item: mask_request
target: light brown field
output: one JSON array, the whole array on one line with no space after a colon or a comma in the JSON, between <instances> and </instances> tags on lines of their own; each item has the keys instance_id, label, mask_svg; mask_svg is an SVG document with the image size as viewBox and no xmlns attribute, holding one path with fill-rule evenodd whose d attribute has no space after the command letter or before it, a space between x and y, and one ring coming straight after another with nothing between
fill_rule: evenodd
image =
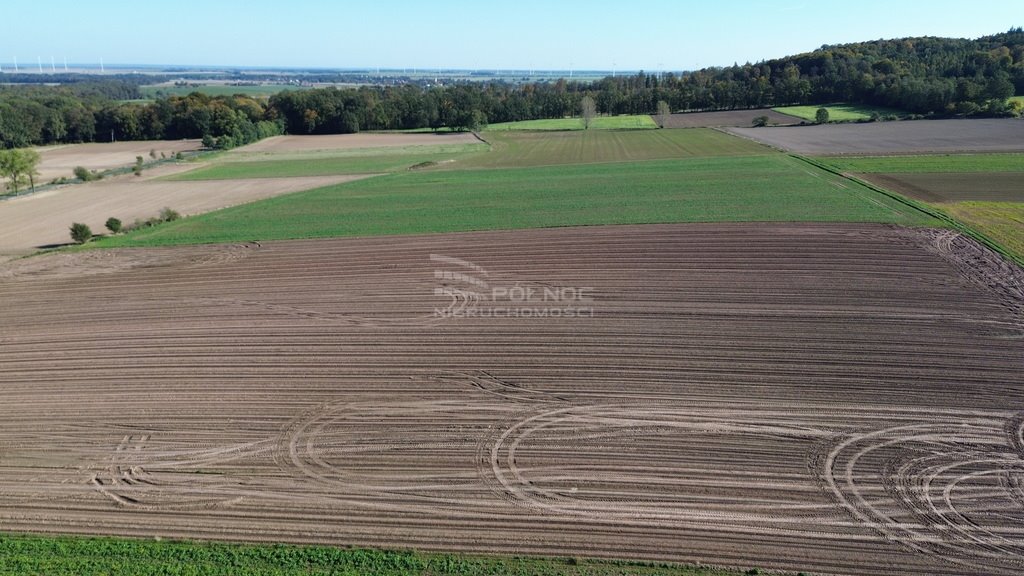
<instances>
[{"instance_id":1,"label":"light brown field","mask_svg":"<svg viewBox=\"0 0 1024 576\"><path fill-rule=\"evenodd\" d=\"M468 133L368 133L329 135L295 136L276 136L233 150L233 153L344 150L381 147L397 147L427 145L476 144L481 142L473 134Z\"/></svg>"},{"instance_id":2,"label":"light brown field","mask_svg":"<svg viewBox=\"0 0 1024 576\"><path fill-rule=\"evenodd\" d=\"M1024 306L1022 274L955 233L871 225L753 225L601 227L56 254L9 263L0 273L0 524L6 530L226 539L685 561L829 574L910 575L1019 574L1024 561ZM527 302L489 296L512 288L535 291Z\"/></svg>"},{"instance_id":3,"label":"light brown field","mask_svg":"<svg viewBox=\"0 0 1024 576\"><path fill-rule=\"evenodd\" d=\"M143 179L130 175L85 184L66 186L43 192L0 201L0 257L31 253L42 247L70 243L69 228L73 222L87 223L95 234L105 233L104 224L109 217L117 217L127 225L138 219L153 217L164 207L169 207L185 215L200 213L283 194L354 180L364 176L344 176L180 182L163 181L151 179L178 170L192 168L171 166L147 172Z\"/></svg>"},{"instance_id":4,"label":"light brown field","mask_svg":"<svg viewBox=\"0 0 1024 576\"><path fill-rule=\"evenodd\" d=\"M152 161L149 154L152 149L156 151L158 158L162 151L168 158L179 152L195 151L201 148L200 140L178 140L176 141L146 141L74 144L37 148L42 158L39 167L40 176L37 177L36 184L47 183L59 177L74 178L73 169L79 165L91 170L103 171L111 169L129 167L134 165L137 156L142 156L146 162Z\"/></svg>"}]
</instances>

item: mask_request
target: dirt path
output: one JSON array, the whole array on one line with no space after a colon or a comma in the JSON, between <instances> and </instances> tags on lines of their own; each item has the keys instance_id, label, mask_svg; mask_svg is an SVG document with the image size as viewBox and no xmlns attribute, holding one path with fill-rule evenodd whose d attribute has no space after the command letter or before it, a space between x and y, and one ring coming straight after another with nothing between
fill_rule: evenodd
<instances>
[{"instance_id":1,"label":"dirt path","mask_svg":"<svg viewBox=\"0 0 1024 576\"><path fill-rule=\"evenodd\" d=\"M871 225L752 224L600 227L56 254L0 266L0 523L6 530L275 541L686 561L826 574L912 575L1019 574L1024 561L1024 375L1021 275L955 234Z\"/></svg>"}]
</instances>

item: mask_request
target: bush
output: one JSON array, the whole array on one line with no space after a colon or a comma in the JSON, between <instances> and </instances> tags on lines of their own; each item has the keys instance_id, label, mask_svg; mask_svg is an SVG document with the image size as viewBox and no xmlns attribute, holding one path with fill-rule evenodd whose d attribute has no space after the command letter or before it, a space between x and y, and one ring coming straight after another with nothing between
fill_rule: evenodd
<instances>
[{"instance_id":1,"label":"bush","mask_svg":"<svg viewBox=\"0 0 1024 576\"><path fill-rule=\"evenodd\" d=\"M752 124L753 127L763 127L767 126L770 120L768 116L761 115L753 119Z\"/></svg>"},{"instance_id":2,"label":"bush","mask_svg":"<svg viewBox=\"0 0 1024 576\"><path fill-rule=\"evenodd\" d=\"M816 111L815 118L815 124L824 124L829 122L829 111L825 108L820 108Z\"/></svg>"},{"instance_id":3,"label":"bush","mask_svg":"<svg viewBox=\"0 0 1024 576\"><path fill-rule=\"evenodd\" d=\"M180 213L168 207L165 207L160 211L159 216L159 220L163 222L172 222L180 219L181 217Z\"/></svg>"},{"instance_id":4,"label":"bush","mask_svg":"<svg viewBox=\"0 0 1024 576\"><path fill-rule=\"evenodd\" d=\"M144 159L142 156L137 156L135 164L133 168L133 171L136 176L141 176L143 171Z\"/></svg>"},{"instance_id":5,"label":"bush","mask_svg":"<svg viewBox=\"0 0 1024 576\"><path fill-rule=\"evenodd\" d=\"M70 229L70 234L73 241L79 244L83 244L89 241L93 236L92 232L88 225L81 223L73 223Z\"/></svg>"},{"instance_id":6,"label":"bush","mask_svg":"<svg viewBox=\"0 0 1024 576\"><path fill-rule=\"evenodd\" d=\"M95 172L91 172L84 167L78 166L73 169L73 173L76 178L83 182L87 182L99 179L97 174Z\"/></svg>"},{"instance_id":7,"label":"bush","mask_svg":"<svg viewBox=\"0 0 1024 576\"><path fill-rule=\"evenodd\" d=\"M116 234L120 233L123 227L122 222L118 219L114 217L111 217L106 220L105 226L111 233Z\"/></svg>"}]
</instances>

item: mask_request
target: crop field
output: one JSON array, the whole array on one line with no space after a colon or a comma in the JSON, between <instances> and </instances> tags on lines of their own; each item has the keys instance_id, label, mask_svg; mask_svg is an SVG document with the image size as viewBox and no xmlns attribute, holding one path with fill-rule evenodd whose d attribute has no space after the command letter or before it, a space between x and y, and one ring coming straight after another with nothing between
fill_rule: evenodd
<instances>
[{"instance_id":1,"label":"crop field","mask_svg":"<svg viewBox=\"0 0 1024 576\"><path fill-rule=\"evenodd\" d=\"M998 202L966 201L943 205L942 208L960 220L979 230L1003 245L1020 260L1024 262L1024 202Z\"/></svg>"},{"instance_id":2,"label":"crop field","mask_svg":"<svg viewBox=\"0 0 1024 576\"><path fill-rule=\"evenodd\" d=\"M819 159L839 171L851 173L899 173L903 174L924 173L969 173L1016 172L1024 174L1024 154L1004 153L1006 154L941 154L906 156L844 157L827 157Z\"/></svg>"},{"instance_id":3,"label":"crop field","mask_svg":"<svg viewBox=\"0 0 1024 576\"><path fill-rule=\"evenodd\" d=\"M802 154L816 156L914 154L937 152L1024 152L1024 119L983 119L979 120L940 120L839 124L813 126L766 128L725 128L730 132L778 148Z\"/></svg>"},{"instance_id":4,"label":"crop field","mask_svg":"<svg viewBox=\"0 0 1024 576\"><path fill-rule=\"evenodd\" d=\"M750 127L755 118L762 116L768 117L770 125L791 125L800 123L800 119L768 109L751 109L747 110L716 111L712 112L695 112L672 114L666 123L666 128L683 128L732 127Z\"/></svg>"},{"instance_id":5,"label":"crop field","mask_svg":"<svg viewBox=\"0 0 1024 576\"><path fill-rule=\"evenodd\" d=\"M954 232L877 225L783 223L625 226L58 253L9 263L0 268L0 321L4 351L0 360L0 523L5 530L304 543L501 554L647 559L834 574L935 576L1019 574L1024 555L1019 484L1024 475L1024 415L1013 401L1023 387L1021 275ZM262 558L288 558L287 550L266 548ZM174 544L159 552L173 564Z\"/></svg>"},{"instance_id":6,"label":"crop field","mask_svg":"<svg viewBox=\"0 0 1024 576\"><path fill-rule=\"evenodd\" d=\"M871 190L783 155L774 154L758 156L705 158L516 169L462 170L395 174L273 198L191 218L98 242L97 246L159 246L175 244L343 236L356 236L613 224L744 221L780 221L885 222L909 225L938 224L923 214Z\"/></svg>"},{"instance_id":7,"label":"crop field","mask_svg":"<svg viewBox=\"0 0 1024 576\"><path fill-rule=\"evenodd\" d=\"M1024 171L1020 172L936 173L911 173L873 174L861 175L865 180L913 198L928 202L939 203L965 201L993 201L1024 202Z\"/></svg>"},{"instance_id":8,"label":"crop field","mask_svg":"<svg viewBox=\"0 0 1024 576\"><path fill-rule=\"evenodd\" d=\"M359 174L378 174L438 166L450 167L461 158L489 150L488 145L478 142L473 144L430 145L298 152L235 154L223 155L209 165L190 171L169 176L169 180L183 181L258 178L275 178Z\"/></svg>"},{"instance_id":9,"label":"crop field","mask_svg":"<svg viewBox=\"0 0 1024 576\"><path fill-rule=\"evenodd\" d=\"M163 207L169 207L185 215L206 212L270 197L353 180L355 176L310 177L271 180L249 179L201 182L167 182L156 179L141 180L131 175L85 184L65 187L7 200L0 202L0 257L30 254L42 247L66 244L70 241L69 228L73 222L86 223L95 234L106 233L104 225L108 218L117 217L127 226L137 219L153 218ZM161 172L154 170L154 177Z\"/></svg>"},{"instance_id":10,"label":"crop field","mask_svg":"<svg viewBox=\"0 0 1024 576\"><path fill-rule=\"evenodd\" d=\"M487 131L546 131L585 130L582 118L571 118L532 120L492 124L487 127ZM598 116L593 119L590 129L595 130L654 129L658 127L652 118L646 115L622 115L620 116Z\"/></svg>"},{"instance_id":11,"label":"crop field","mask_svg":"<svg viewBox=\"0 0 1024 576\"><path fill-rule=\"evenodd\" d=\"M151 161L150 152L155 151L158 157L162 153L169 158L180 152L196 151L202 147L198 140L179 140L177 141L139 141L108 143L71 144L38 148L41 158L38 168L40 175L36 177L36 185L60 178L74 179L73 169L79 165L89 170L102 171L133 166L138 156L142 156L147 163Z\"/></svg>"},{"instance_id":12,"label":"crop field","mask_svg":"<svg viewBox=\"0 0 1024 576\"><path fill-rule=\"evenodd\" d=\"M772 110L776 112L796 117L803 120L812 122L816 120L817 110L821 108L828 110L830 121L846 122L870 119L874 113L880 116L896 115L903 116L905 112L896 109L858 104L827 104L825 105L776 107Z\"/></svg>"},{"instance_id":13,"label":"crop field","mask_svg":"<svg viewBox=\"0 0 1024 576\"><path fill-rule=\"evenodd\" d=\"M526 132L487 132L482 135L492 146L492 152L466 159L457 164L462 167L495 168L506 168L574 164L588 164L614 162L628 162L699 157L747 156L773 154L769 148L710 129L693 130L603 131L534 133Z\"/></svg>"}]
</instances>

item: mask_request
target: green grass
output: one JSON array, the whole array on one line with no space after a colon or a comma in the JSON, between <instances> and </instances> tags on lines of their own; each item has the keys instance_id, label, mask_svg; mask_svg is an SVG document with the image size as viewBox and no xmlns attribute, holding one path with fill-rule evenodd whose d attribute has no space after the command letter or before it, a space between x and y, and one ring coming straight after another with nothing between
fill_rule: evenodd
<instances>
[{"instance_id":1,"label":"green grass","mask_svg":"<svg viewBox=\"0 0 1024 576\"><path fill-rule=\"evenodd\" d=\"M467 158L457 166L468 168L505 168L573 164L586 164L694 157L743 156L776 153L769 148L751 141L709 129L686 130L614 131L536 132L485 132L483 136L492 146L491 152Z\"/></svg>"},{"instance_id":2,"label":"green grass","mask_svg":"<svg viewBox=\"0 0 1024 576\"><path fill-rule=\"evenodd\" d=\"M0 536L0 575L95 576L163 576L167 575L202 576L232 576L242 574L269 576L394 576L417 575L446 576L617 576L627 574L642 576L738 576L740 572L670 564L599 560L517 557L498 557L395 551L335 548L320 546L249 545L105 538L30 536Z\"/></svg>"},{"instance_id":3,"label":"green grass","mask_svg":"<svg viewBox=\"0 0 1024 576\"><path fill-rule=\"evenodd\" d=\"M1024 203L1010 202L990 202L971 201L942 204L937 205L942 209L960 221L981 232L1004 247L1009 252L1020 261L1024 263Z\"/></svg>"},{"instance_id":4,"label":"green grass","mask_svg":"<svg viewBox=\"0 0 1024 576\"><path fill-rule=\"evenodd\" d=\"M160 85L140 86L140 92L145 99L155 99L168 96L185 96L194 92L199 92L211 96L228 96L239 94L255 97L267 97L286 90L299 90L304 88L298 86L283 84L274 84L251 86L233 86L218 84L201 84L197 86L174 86Z\"/></svg>"},{"instance_id":5,"label":"green grass","mask_svg":"<svg viewBox=\"0 0 1024 576\"><path fill-rule=\"evenodd\" d=\"M308 151L277 153L251 153L236 151L218 154L211 165L167 178L171 180L196 180L382 173L402 171L425 162L438 163L431 170L528 167L573 164L589 164L697 157L740 156L775 154L771 149L753 142L710 129L682 130L529 132L496 132L483 135L490 144L470 144Z\"/></svg>"},{"instance_id":6,"label":"green grass","mask_svg":"<svg viewBox=\"0 0 1024 576\"><path fill-rule=\"evenodd\" d=\"M962 154L940 155L900 156L829 158L818 158L819 161L844 172L855 173L886 173L1001 172L1024 172L1024 153L993 153L991 154Z\"/></svg>"},{"instance_id":7,"label":"green grass","mask_svg":"<svg viewBox=\"0 0 1024 576\"><path fill-rule=\"evenodd\" d=\"M829 104L825 105L776 107L772 109L777 112L797 117L811 122L815 121L817 110L825 107L829 112L829 121L853 121L870 119L873 112L883 116L892 115L903 116L904 112L896 109L864 105L844 104Z\"/></svg>"},{"instance_id":8,"label":"green grass","mask_svg":"<svg viewBox=\"0 0 1024 576\"><path fill-rule=\"evenodd\" d=\"M938 225L935 220L868 189L782 154L748 157L700 158L534 168L400 173L278 197L198 216L91 243L93 247L147 246L301 238L384 235L611 224L750 221L888 222L909 225Z\"/></svg>"},{"instance_id":9,"label":"green grass","mask_svg":"<svg viewBox=\"0 0 1024 576\"><path fill-rule=\"evenodd\" d=\"M454 145L400 147L277 153L225 153L215 158L213 164L188 172L171 176L165 179L181 181L312 176L385 173L401 171L425 163L435 163L441 166L465 156L486 151L490 148L485 144L460 144Z\"/></svg>"},{"instance_id":10,"label":"green grass","mask_svg":"<svg viewBox=\"0 0 1024 576\"><path fill-rule=\"evenodd\" d=\"M489 131L547 131L584 130L582 118L563 118L561 119L547 119L500 123L490 125L485 129ZM656 129L657 125L649 115L623 115L621 116L601 116L594 118L591 129L596 130L652 129Z\"/></svg>"}]
</instances>

